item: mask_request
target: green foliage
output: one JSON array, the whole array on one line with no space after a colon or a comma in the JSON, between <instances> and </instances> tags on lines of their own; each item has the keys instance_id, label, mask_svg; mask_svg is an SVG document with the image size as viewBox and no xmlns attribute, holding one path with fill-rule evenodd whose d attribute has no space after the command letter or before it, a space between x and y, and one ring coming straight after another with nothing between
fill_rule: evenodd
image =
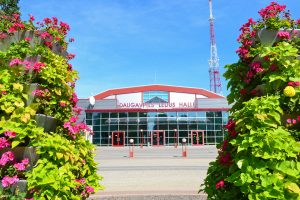
<instances>
[{"instance_id":1,"label":"green foliage","mask_svg":"<svg viewBox=\"0 0 300 200\"><path fill-rule=\"evenodd\" d=\"M229 103L233 104L229 123L226 126L229 134L220 146L219 155L216 161L211 163L202 190L208 194L208 199L300 199L300 163L299 159L300 145L300 109L299 105L300 99L300 69L299 52L300 48L299 37L292 29L296 27L296 22L290 19L280 13L284 7L272 2L267 8L260 11L263 18L255 23L251 20L242 27L243 32L240 37L241 46L238 51L241 59L236 63L226 66L227 70L224 75L227 80L230 93L227 98ZM263 30L267 35L269 30L265 28L285 31L281 37L275 32L272 37L273 43L267 43L255 33Z\"/></svg>"},{"instance_id":2,"label":"green foliage","mask_svg":"<svg viewBox=\"0 0 300 200\"><path fill-rule=\"evenodd\" d=\"M19 8L18 6L19 0L0 0L0 14L11 15L15 13L21 13L19 12Z\"/></svg>"},{"instance_id":3,"label":"green foliage","mask_svg":"<svg viewBox=\"0 0 300 200\"><path fill-rule=\"evenodd\" d=\"M0 34L4 34L5 38L0 40L0 137L8 140L8 145L6 149L0 148L0 155L5 151L11 150L17 147L36 147L39 160L25 172L16 170L11 162L0 169L0 178L16 176L20 178L26 178L28 183L28 190L24 193L11 193L10 186L0 191L0 195L9 195L9 199L22 199L26 198L43 199L87 199L91 193L104 188L98 184L102 178L97 173L97 164L94 160L94 146L84 139L84 131L88 131L85 124L76 125L78 110L76 106L77 98L75 91L75 82L78 78L77 73L68 62L70 58L66 53L67 44L66 37L68 26L63 27L53 24L49 24L45 27L34 27L32 21L22 22L17 15L12 16L0 16ZM57 127L52 132L46 131L45 124L38 123L37 114L56 120ZM20 30L8 31L15 22L25 26ZM44 38L38 33L44 33L48 31L48 38ZM7 131L15 133L15 136L6 136ZM33 91L29 90L32 85L36 87Z\"/></svg>"}]
</instances>

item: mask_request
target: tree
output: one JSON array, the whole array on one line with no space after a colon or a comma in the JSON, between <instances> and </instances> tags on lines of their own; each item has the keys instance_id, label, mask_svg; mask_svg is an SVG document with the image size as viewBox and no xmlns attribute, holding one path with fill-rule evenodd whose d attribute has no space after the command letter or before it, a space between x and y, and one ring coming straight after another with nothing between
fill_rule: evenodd
<instances>
[{"instance_id":1,"label":"tree","mask_svg":"<svg viewBox=\"0 0 300 200\"><path fill-rule=\"evenodd\" d=\"M19 2L19 0L0 0L0 15L4 14L7 15L11 15L15 13L20 13L18 4Z\"/></svg>"}]
</instances>

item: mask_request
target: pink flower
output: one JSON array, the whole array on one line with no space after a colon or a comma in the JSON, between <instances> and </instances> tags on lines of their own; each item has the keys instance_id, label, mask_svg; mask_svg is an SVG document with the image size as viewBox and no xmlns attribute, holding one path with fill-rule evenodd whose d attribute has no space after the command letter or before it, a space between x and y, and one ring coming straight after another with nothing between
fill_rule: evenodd
<instances>
[{"instance_id":1,"label":"pink flower","mask_svg":"<svg viewBox=\"0 0 300 200\"><path fill-rule=\"evenodd\" d=\"M276 65L272 65L268 68L272 71L276 71L277 70L277 66Z\"/></svg>"},{"instance_id":2,"label":"pink flower","mask_svg":"<svg viewBox=\"0 0 300 200\"><path fill-rule=\"evenodd\" d=\"M224 180L222 180L217 183L216 184L216 189L217 189L221 188L225 186Z\"/></svg>"},{"instance_id":3,"label":"pink flower","mask_svg":"<svg viewBox=\"0 0 300 200\"><path fill-rule=\"evenodd\" d=\"M10 65L9 63L10 67L11 67L15 65L21 65L24 63L18 58L11 60Z\"/></svg>"},{"instance_id":4,"label":"pink flower","mask_svg":"<svg viewBox=\"0 0 300 200\"><path fill-rule=\"evenodd\" d=\"M53 21L53 24L56 25L58 24L58 19L56 17L52 17Z\"/></svg>"},{"instance_id":5,"label":"pink flower","mask_svg":"<svg viewBox=\"0 0 300 200\"><path fill-rule=\"evenodd\" d=\"M38 89L33 91L32 90L32 95L34 95L40 97L45 97L46 96L45 91Z\"/></svg>"},{"instance_id":6,"label":"pink flower","mask_svg":"<svg viewBox=\"0 0 300 200\"><path fill-rule=\"evenodd\" d=\"M83 178L79 179L75 179L75 182L77 182L81 184L86 184L86 180Z\"/></svg>"},{"instance_id":7,"label":"pink flower","mask_svg":"<svg viewBox=\"0 0 300 200\"><path fill-rule=\"evenodd\" d=\"M25 169L25 165L22 163L17 163L13 165L15 169L17 169L19 171L24 171Z\"/></svg>"},{"instance_id":8,"label":"pink flower","mask_svg":"<svg viewBox=\"0 0 300 200\"><path fill-rule=\"evenodd\" d=\"M228 146L228 140L224 140L222 148L223 151L227 151L226 150Z\"/></svg>"},{"instance_id":9,"label":"pink flower","mask_svg":"<svg viewBox=\"0 0 300 200\"><path fill-rule=\"evenodd\" d=\"M87 193L94 193L94 188L90 186L86 186L86 188L85 188Z\"/></svg>"},{"instance_id":10,"label":"pink flower","mask_svg":"<svg viewBox=\"0 0 300 200\"><path fill-rule=\"evenodd\" d=\"M14 159L14 154L10 151L6 152L2 155L2 156L0 160L0 165L5 166L9 161L13 161Z\"/></svg>"},{"instance_id":11,"label":"pink flower","mask_svg":"<svg viewBox=\"0 0 300 200\"><path fill-rule=\"evenodd\" d=\"M282 31L278 32L277 36L278 34L278 38L279 37L282 39L290 39L290 33L286 31Z\"/></svg>"},{"instance_id":12,"label":"pink flower","mask_svg":"<svg viewBox=\"0 0 300 200\"><path fill-rule=\"evenodd\" d=\"M289 87L290 86L297 87L300 85L300 82L298 81L294 82L288 82Z\"/></svg>"},{"instance_id":13,"label":"pink flower","mask_svg":"<svg viewBox=\"0 0 300 200\"><path fill-rule=\"evenodd\" d=\"M230 119L227 124L226 126L225 124L225 128L227 128L230 133L232 131L235 130L235 122L231 119Z\"/></svg>"},{"instance_id":14,"label":"pink flower","mask_svg":"<svg viewBox=\"0 0 300 200\"><path fill-rule=\"evenodd\" d=\"M292 119L288 118L290 119L287 119L287 123L290 124L292 123Z\"/></svg>"},{"instance_id":15,"label":"pink flower","mask_svg":"<svg viewBox=\"0 0 300 200\"><path fill-rule=\"evenodd\" d=\"M31 41L31 38L30 37L26 37L25 40L25 41L29 41L27 42Z\"/></svg>"},{"instance_id":16,"label":"pink flower","mask_svg":"<svg viewBox=\"0 0 300 200\"><path fill-rule=\"evenodd\" d=\"M61 101L60 104L61 107L65 107L66 105L67 104L63 101Z\"/></svg>"},{"instance_id":17,"label":"pink flower","mask_svg":"<svg viewBox=\"0 0 300 200\"><path fill-rule=\"evenodd\" d=\"M15 27L13 27L13 26L9 28L8 33L13 33L17 31Z\"/></svg>"},{"instance_id":18,"label":"pink flower","mask_svg":"<svg viewBox=\"0 0 300 200\"><path fill-rule=\"evenodd\" d=\"M224 156L221 156L219 162L220 160L220 164L224 165L229 164L230 159L231 161L231 157L230 153L228 153Z\"/></svg>"},{"instance_id":19,"label":"pink flower","mask_svg":"<svg viewBox=\"0 0 300 200\"><path fill-rule=\"evenodd\" d=\"M52 21L50 18L44 18L43 21L45 24L49 24L53 22Z\"/></svg>"},{"instance_id":20,"label":"pink flower","mask_svg":"<svg viewBox=\"0 0 300 200\"><path fill-rule=\"evenodd\" d=\"M256 95L257 94L257 90L253 90L249 93L252 95Z\"/></svg>"},{"instance_id":21,"label":"pink flower","mask_svg":"<svg viewBox=\"0 0 300 200\"><path fill-rule=\"evenodd\" d=\"M62 22L60 22L60 26L61 26L63 30L70 30L70 26L66 23Z\"/></svg>"},{"instance_id":22,"label":"pink flower","mask_svg":"<svg viewBox=\"0 0 300 200\"><path fill-rule=\"evenodd\" d=\"M39 62L35 63L33 66L33 70L37 72L38 73L40 73L42 68L44 68L46 66L45 63Z\"/></svg>"},{"instance_id":23,"label":"pink flower","mask_svg":"<svg viewBox=\"0 0 300 200\"><path fill-rule=\"evenodd\" d=\"M75 54L71 54L71 53L67 55L66 58L70 60L74 58L75 56Z\"/></svg>"},{"instance_id":24,"label":"pink flower","mask_svg":"<svg viewBox=\"0 0 300 200\"><path fill-rule=\"evenodd\" d=\"M233 137L235 137L239 134L235 131L237 130L232 130L231 135Z\"/></svg>"},{"instance_id":25,"label":"pink flower","mask_svg":"<svg viewBox=\"0 0 300 200\"><path fill-rule=\"evenodd\" d=\"M298 115L297 120L300 121L300 116L299 117Z\"/></svg>"},{"instance_id":26,"label":"pink flower","mask_svg":"<svg viewBox=\"0 0 300 200\"><path fill-rule=\"evenodd\" d=\"M29 164L29 160L30 159L26 158L21 161L24 165L28 165Z\"/></svg>"},{"instance_id":27,"label":"pink flower","mask_svg":"<svg viewBox=\"0 0 300 200\"><path fill-rule=\"evenodd\" d=\"M18 182L20 180L16 177L18 176L8 177L10 176L5 176L2 180L2 186L5 188L10 186Z\"/></svg>"},{"instance_id":28,"label":"pink flower","mask_svg":"<svg viewBox=\"0 0 300 200\"><path fill-rule=\"evenodd\" d=\"M43 32L39 35L44 39L49 38L50 39L53 37L47 32Z\"/></svg>"},{"instance_id":29,"label":"pink flower","mask_svg":"<svg viewBox=\"0 0 300 200\"><path fill-rule=\"evenodd\" d=\"M297 120L296 119L292 119L292 123L295 124L297 123Z\"/></svg>"},{"instance_id":30,"label":"pink flower","mask_svg":"<svg viewBox=\"0 0 300 200\"><path fill-rule=\"evenodd\" d=\"M13 14L12 14L15 19L18 20L20 19L20 14L15 13Z\"/></svg>"},{"instance_id":31,"label":"pink flower","mask_svg":"<svg viewBox=\"0 0 300 200\"><path fill-rule=\"evenodd\" d=\"M0 33L0 39L4 39L7 38L7 34L3 33Z\"/></svg>"},{"instance_id":32,"label":"pink flower","mask_svg":"<svg viewBox=\"0 0 300 200\"><path fill-rule=\"evenodd\" d=\"M7 91L2 91L1 93L2 95L6 95L7 93Z\"/></svg>"},{"instance_id":33,"label":"pink flower","mask_svg":"<svg viewBox=\"0 0 300 200\"><path fill-rule=\"evenodd\" d=\"M6 147L10 147L11 144L10 143L6 138L2 137L0 137L0 150L6 148Z\"/></svg>"},{"instance_id":34,"label":"pink flower","mask_svg":"<svg viewBox=\"0 0 300 200\"><path fill-rule=\"evenodd\" d=\"M28 20L33 21L35 20L35 19L33 15L29 14L30 19Z\"/></svg>"},{"instance_id":35,"label":"pink flower","mask_svg":"<svg viewBox=\"0 0 300 200\"><path fill-rule=\"evenodd\" d=\"M5 136L13 138L16 137L16 132L7 130L7 131L4 132L4 134Z\"/></svg>"},{"instance_id":36,"label":"pink flower","mask_svg":"<svg viewBox=\"0 0 300 200\"><path fill-rule=\"evenodd\" d=\"M241 95L243 95L247 94L247 90L245 89L241 89L240 92Z\"/></svg>"}]
</instances>

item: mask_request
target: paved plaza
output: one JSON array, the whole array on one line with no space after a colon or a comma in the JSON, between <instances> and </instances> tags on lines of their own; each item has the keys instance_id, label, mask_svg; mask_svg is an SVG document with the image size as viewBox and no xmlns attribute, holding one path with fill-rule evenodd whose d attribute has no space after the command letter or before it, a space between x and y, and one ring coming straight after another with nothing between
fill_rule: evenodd
<instances>
[{"instance_id":1,"label":"paved plaza","mask_svg":"<svg viewBox=\"0 0 300 200\"><path fill-rule=\"evenodd\" d=\"M215 146L201 146L187 147L187 157L182 157L182 149L180 145L176 148L172 147L134 147L134 158L129 158L129 147L97 147L95 160L99 163L98 169L99 174L103 176L103 181L100 183L105 186L105 190L94 195L89 199L201 199L205 199L205 195L197 193L202 183L207 171L209 162L215 159L217 155L217 150Z\"/></svg>"}]
</instances>

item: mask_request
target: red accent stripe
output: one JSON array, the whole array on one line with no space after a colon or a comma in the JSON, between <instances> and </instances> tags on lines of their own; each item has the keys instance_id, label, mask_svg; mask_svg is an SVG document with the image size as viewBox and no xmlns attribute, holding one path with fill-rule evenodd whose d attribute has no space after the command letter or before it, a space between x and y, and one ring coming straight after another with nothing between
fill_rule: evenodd
<instances>
[{"instance_id":1,"label":"red accent stripe","mask_svg":"<svg viewBox=\"0 0 300 200\"><path fill-rule=\"evenodd\" d=\"M199 94L205 96L209 98L226 98L222 96L206 90L195 88L190 88L175 86L154 85L148 85L150 86L141 86L126 88L114 89L103 92L96 95L93 97L97 100L100 100L112 95L126 94L133 93L149 91L162 91L175 92L182 93Z\"/></svg>"}]
</instances>

